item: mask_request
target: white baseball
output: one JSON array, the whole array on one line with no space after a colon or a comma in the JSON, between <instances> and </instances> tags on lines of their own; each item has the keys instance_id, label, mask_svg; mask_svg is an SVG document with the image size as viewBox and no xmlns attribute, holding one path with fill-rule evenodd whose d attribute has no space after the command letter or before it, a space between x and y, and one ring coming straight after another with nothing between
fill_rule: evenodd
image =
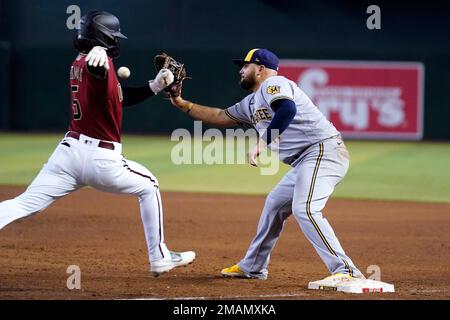
<instances>
[{"instance_id":1,"label":"white baseball","mask_svg":"<svg viewBox=\"0 0 450 320\"><path fill-rule=\"evenodd\" d=\"M123 66L121 67L117 70L118 76L122 79L126 79L130 76L131 72L129 68Z\"/></svg>"}]
</instances>

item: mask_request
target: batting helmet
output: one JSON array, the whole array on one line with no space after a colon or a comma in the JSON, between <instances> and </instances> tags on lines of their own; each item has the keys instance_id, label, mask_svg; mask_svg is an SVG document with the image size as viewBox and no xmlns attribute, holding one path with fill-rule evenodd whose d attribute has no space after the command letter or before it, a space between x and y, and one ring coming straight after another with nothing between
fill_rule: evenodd
<instances>
[{"instance_id":1,"label":"batting helmet","mask_svg":"<svg viewBox=\"0 0 450 320\"><path fill-rule=\"evenodd\" d=\"M119 19L111 13L103 11L92 11L81 17L78 33L74 43L75 48L80 52L89 50L95 46L101 46L106 48L108 55L114 58L119 57L120 51L119 38L126 39L128 38L121 33Z\"/></svg>"}]
</instances>

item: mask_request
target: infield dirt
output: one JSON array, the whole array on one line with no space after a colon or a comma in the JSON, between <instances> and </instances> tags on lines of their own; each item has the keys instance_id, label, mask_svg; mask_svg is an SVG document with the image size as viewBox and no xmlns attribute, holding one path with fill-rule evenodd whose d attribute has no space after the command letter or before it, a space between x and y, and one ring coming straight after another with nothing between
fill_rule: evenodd
<instances>
[{"instance_id":1,"label":"infield dirt","mask_svg":"<svg viewBox=\"0 0 450 320\"><path fill-rule=\"evenodd\" d=\"M307 289L308 282L328 276L327 270L301 231L293 216L288 219L283 232L273 252L269 269L269 279L265 281L221 278L220 270L236 263L242 258L254 234L264 201L264 196L245 196L163 192L165 236L169 249L175 251L194 250L197 254L197 261L187 267L178 268L158 278L151 277L137 199L133 197L103 193L90 189L83 189L57 201L42 213L27 219L14 222L0 231L0 299L174 299L178 298L201 299L365 299L450 299L450 204L330 199L324 212L347 253L366 276L368 266L377 265L381 271L381 280L395 285L396 293L354 295L334 292L311 291ZM68 265L79 265L81 272L81 290L69 290L66 285ZM24 187L0 187L0 201L14 197L23 191Z\"/></svg>"}]
</instances>

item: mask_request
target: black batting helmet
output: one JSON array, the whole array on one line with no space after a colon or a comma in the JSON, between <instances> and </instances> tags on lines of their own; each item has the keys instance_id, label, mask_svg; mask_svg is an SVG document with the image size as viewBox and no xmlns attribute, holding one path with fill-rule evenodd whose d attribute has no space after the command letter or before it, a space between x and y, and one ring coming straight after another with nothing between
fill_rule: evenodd
<instances>
[{"instance_id":1,"label":"black batting helmet","mask_svg":"<svg viewBox=\"0 0 450 320\"><path fill-rule=\"evenodd\" d=\"M74 43L75 48L79 51L87 51L96 46L106 47L108 55L114 58L119 56L120 53L119 38L126 39L128 38L121 33L119 19L111 13L103 11L92 11L81 17L78 33Z\"/></svg>"}]
</instances>

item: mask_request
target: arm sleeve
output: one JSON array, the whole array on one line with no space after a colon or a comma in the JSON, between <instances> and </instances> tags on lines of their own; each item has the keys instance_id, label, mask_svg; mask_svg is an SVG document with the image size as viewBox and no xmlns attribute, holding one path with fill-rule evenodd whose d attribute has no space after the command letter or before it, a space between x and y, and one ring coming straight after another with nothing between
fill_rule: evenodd
<instances>
[{"instance_id":1,"label":"arm sleeve","mask_svg":"<svg viewBox=\"0 0 450 320\"><path fill-rule=\"evenodd\" d=\"M278 136L282 134L292 121L295 116L297 111L295 103L289 99L277 99L271 103L271 108L274 110L275 114L266 131L261 138L269 144L275 140ZM272 135L272 130L276 130L277 134Z\"/></svg>"},{"instance_id":2,"label":"arm sleeve","mask_svg":"<svg viewBox=\"0 0 450 320\"><path fill-rule=\"evenodd\" d=\"M143 85L145 86L139 87L122 87L123 96L123 100L122 102L123 106L131 106L141 102L148 98L149 98L155 95L148 84Z\"/></svg>"}]
</instances>

